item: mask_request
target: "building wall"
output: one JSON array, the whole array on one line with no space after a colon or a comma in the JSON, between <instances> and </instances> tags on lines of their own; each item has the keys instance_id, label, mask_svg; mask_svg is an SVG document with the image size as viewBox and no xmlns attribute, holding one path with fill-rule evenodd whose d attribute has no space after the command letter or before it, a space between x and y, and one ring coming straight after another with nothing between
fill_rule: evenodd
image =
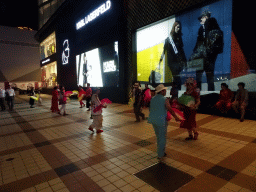
<instances>
[{"instance_id":1,"label":"building wall","mask_svg":"<svg viewBox=\"0 0 256 192\"><path fill-rule=\"evenodd\" d=\"M126 81L124 79L126 56L126 39L124 38L126 30L126 24L123 12L124 8L122 3L113 1L111 10L103 14L79 30L76 29L76 23L89 14L104 3L104 0L97 0L85 1L80 0L67 6L68 1L64 2L64 6L61 12L55 20L52 29L54 29L56 33L57 52L58 74L57 78L59 84L70 90L77 89L76 57L86 52L106 46L117 41L119 46L119 62L120 66L119 73L119 86L117 86L118 82L117 81L115 86L103 86L101 89L101 96L106 97L115 102L124 102L125 98ZM63 42L68 39L69 41L69 64L62 64ZM114 78L109 78L107 84L111 84L110 81ZM102 78L107 77L106 73ZM96 77L99 74L95 74Z\"/></svg>"},{"instance_id":2,"label":"building wall","mask_svg":"<svg viewBox=\"0 0 256 192\"><path fill-rule=\"evenodd\" d=\"M39 49L39 43L33 38L37 31L28 30L24 30L12 27L0 26L0 51L1 55L0 60L0 69L7 81L12 81L18 78L22 81L22 77L32 73L40 68L40 63L39 58L40 60ZM36 78L32 75L30 80L28 76L25 80L38 81L38 79ZM39 78L40 80L40 75Z\"/></svg>"},{"instance_id":3,"label":"building wall","mask_svg":"<svg viewBox=\"0 0 256 192\"><path fill-rule=\"evenodd\" d=\"M119 15L112 14L111 17L102 17L98 18L84 28L79 31L75 30L76 21L78 21L95 9L104 0L78 0L76 1L66 0L49 21L40 31L37 35L37 39L41 41L54 31L56 31L57 44L57 48L60 52L62 48L63 39L69 38L72 41L70 47L74 46L70 52L73 56L70 57L71 65L61 65L61 54L57 49L58 74L58 82L62 84L69 82L69 88L76 84L75 60L74 55L79 54L107 44L114 40L120 41L120 63L122 63L120 70L120 81L123 87L119 97L125 97L124 100L128 100L129 93L131 92L133 82L137 80L137 64L136 55L134 51L136 44L134 36L136 31L137 30L144 27L177 14L177 18L183 14L188 18L191 11L196 10L198 11L197 15L193 15L195 22L202 11L201 8L217 2L222 2L219 0L188 0L184 1L178 0L164 0L160 1L154 0L128 0L118 1L119 6L114 7L123 13ZM110 92L115 94L119 90L111 89L102 89L105 94ZM234 14L239 12L239 6L235 6L233 15ZM232 25L240 25L240 23L232 20ZM200 27L196 26L194 37ZM243 74L247 75L248 70L246 67ZM246 66L242 64L238 65L230 63L234 66ZM240 49L238 53L242 54L244 50ZM241 69L239 68L235 68L235 73ZM244 12L241 17L246 19ZM234 40L231 41L232 45L234 45ZM239 2L236 0L232 0L232 2ZM239 47L239 42L235 44ZM252 69L255 65L249 67ZM228 17L232 17L231 13ZM116 35L117 39L115 39L114 35ZM244 63L246 63L246 57Z\"/></svg>"}]
</instances>

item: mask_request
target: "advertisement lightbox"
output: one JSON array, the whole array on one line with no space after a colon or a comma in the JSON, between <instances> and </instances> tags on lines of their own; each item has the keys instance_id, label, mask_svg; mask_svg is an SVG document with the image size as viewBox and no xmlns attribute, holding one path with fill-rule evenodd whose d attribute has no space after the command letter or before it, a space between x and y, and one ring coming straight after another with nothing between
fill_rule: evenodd
<instances>
[{"instance_id":1,"label":"advertisement lightbox","mask_svg":"<svg viewBox=\"0 0 256 192\"><path fill-rule=\"evenodd\" d=\"M119 87L119 66L118 45L117 41L107 45L76 55L76 67L77 81L77 85L85 86L89 82L91 87Z\"/></svg>"},{"instance_id":2,"label":"advertisement lightbox","mask_svg":"<svg viewBox=\"0 0 256 192\"><path fill-rule=\"evenodd\" d=\"M183 77L192 76L196 78L199 85L205 81L208 85L208 91L214 90L214 81L220 77L228 79L230 74L231 48L232 16L232 0L223 0L195 9L174 15L170 17L145 27L136 31L137 80L142 82L159 83L168 83L175 82L180 87L184 80Z\"/></svg>"}]
</instances>

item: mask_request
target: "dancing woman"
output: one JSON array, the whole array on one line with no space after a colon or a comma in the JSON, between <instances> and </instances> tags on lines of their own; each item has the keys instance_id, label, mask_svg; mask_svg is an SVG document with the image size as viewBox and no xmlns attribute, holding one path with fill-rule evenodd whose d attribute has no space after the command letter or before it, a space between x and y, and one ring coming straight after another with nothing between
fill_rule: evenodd
<instances>
[{"instance_id":1,"label":"dancing woman","mask_svg":"<svg viewBox=\"0 0 256 192\"><path fill-rule=\"evenodd\" d=\"M55 86L52 92L52 102L51 111L54 112L59 112L60 111L58 107L58 99L59 93L58 92L58 88L59 87Z\"/></svg>"},{"instance_id":2,"label":"dancing woman","mask_svg":"<svg viewBox=\"0 0 256 192\"><path fill-rule=\"evenodd\" d=\"M158 159L162 161L162 158L166 156L165 149L166 145L167 125L168 127L167 115L167 111L169 111L175 119L177 121L181 121L181 120L172 109L169 102L169 99L165 98L166 92L167 87L166 86L165 88L163 84L161 84L156 87L156 96L153 97L150 102L150 111L148 121L148 123L152 124L153 127L157 138L157 147Z\"/></svg>"}]
</instances>

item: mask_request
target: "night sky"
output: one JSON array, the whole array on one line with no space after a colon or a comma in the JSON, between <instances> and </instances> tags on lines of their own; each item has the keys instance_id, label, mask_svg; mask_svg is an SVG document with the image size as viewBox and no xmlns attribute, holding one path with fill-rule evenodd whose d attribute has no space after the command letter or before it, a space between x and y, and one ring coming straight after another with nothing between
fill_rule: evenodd
<instances>
[{"instance_id":1,"label":"night sky","mask_svg":"<svg viewBox=\"0 0 256 192\"><path fill-rule=\"evenodd\" d=\"M38 30L38 0L24 0L26 1L18 0L13 1L9 0L0 0L0 25L14 27L19 27L19 26L32 28L34 30Z\"/></svg>"}]
</instances>

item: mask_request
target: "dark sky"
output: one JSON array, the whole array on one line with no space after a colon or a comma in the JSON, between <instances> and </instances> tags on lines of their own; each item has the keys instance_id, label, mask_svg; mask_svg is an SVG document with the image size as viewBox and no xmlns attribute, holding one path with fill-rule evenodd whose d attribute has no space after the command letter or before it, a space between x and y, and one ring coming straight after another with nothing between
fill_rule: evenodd
<instances>
[{"instance_id":1,"label":"dark sky","mask_svg":"<svg viewBox=\"0 0 256 192\"><path fill-rule=\"evenodd\" d=\"M15 1L9 0L0 0L0 25L15 27L21 26L25 27L29 27L33 29L34 30L38 30L38 0L24 0L26 1L18 0L13 0Z\"/></svg>"}]
</instances>

